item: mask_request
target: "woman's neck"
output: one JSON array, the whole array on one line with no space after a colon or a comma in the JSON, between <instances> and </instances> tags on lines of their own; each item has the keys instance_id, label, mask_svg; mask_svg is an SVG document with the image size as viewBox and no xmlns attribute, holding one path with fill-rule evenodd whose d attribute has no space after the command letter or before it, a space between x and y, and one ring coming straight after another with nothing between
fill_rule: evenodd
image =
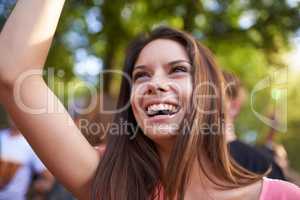
<instances>
[{"instance_id":1,"label":"woman's neck","mask_svg":"<svg viewBox=\"0 0 300 200\"><path fill-rule=\"evenodd\" d=\"M164 169L166 169L169 159L171 154L172 148L174 145L174 141L171 141L171 139L167 139L165 140L161 140L158 142L156 142L156 147L158 151L162 164Z\"/></svg>"}]
</instances>

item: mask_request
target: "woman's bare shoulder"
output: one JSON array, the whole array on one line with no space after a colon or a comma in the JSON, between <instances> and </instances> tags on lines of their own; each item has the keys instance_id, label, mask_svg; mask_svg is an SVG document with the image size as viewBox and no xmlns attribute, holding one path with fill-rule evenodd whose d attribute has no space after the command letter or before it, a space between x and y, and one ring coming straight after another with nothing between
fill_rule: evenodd
<instances>
[{"instance_id":1,"label":"woman's bare shoulder","mask_svg":"<svg viewBox=\"0 0 300 200\"><path fill-rule=\"evenodd\" d=\"M261 193L263 188L263 184L264 180L262 179L261 179L257 181L252 184L249 185L244 187L245 191L244 195L247 196L249 196L249 200L251 199L255 200L259 200L260 198ZM242 199L244 199L243 197Z\"/></svg>"},{"instance_id":2,"label":"woman's bare shoulder","mask_svg":"<svg viewBox=\"0 0 300 200\"><path fill-rule=\"evenodd\" d=\"M262 189L263 184L263 180L262 179L249 185L233 189L222 191L217 195L216 199L229 200L235 199L252 200L259 200Z\"/></svg>"},{"instance_id":3,"label":"woman's bare shoulder","mask_svg":"<svg viewBox=\"0 0 300 200\"><path fill-rule=\"evenodd\" d=\"M264 178L263 188L261 194L261 199L273 199L275 198L280 200L283 199L287 199L296 200L300 199L300 188L294 184L286 181L278 180L274 179Z\"/></svg>"}]
</instances>

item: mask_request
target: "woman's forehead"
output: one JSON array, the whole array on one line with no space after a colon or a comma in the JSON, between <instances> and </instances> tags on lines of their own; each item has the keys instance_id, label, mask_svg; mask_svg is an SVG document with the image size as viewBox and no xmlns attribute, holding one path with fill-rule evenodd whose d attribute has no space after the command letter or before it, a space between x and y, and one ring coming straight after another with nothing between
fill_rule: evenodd
<instances>
[{"instance_id":1,"label":"woman's forehead","mask_svg":"<svg viewBox=\"0 0 300 200\"><path fill-rule=\"evenodd\" d=\"M175 41L168 39L156 39L145 46L140 53L138 58L135 64L135 66L144 65L146 66L154 64L160 64L164 63L164 64L172 62L177 60L181 60L189 62L189 58L185 48L179 43Z\"/></svg>"}]
</instances>

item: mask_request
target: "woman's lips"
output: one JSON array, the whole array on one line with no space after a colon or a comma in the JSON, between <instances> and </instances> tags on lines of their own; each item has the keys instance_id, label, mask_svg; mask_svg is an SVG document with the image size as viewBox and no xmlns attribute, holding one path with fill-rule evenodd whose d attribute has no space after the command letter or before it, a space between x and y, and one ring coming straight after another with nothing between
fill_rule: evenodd
<instances>
[{"instance_id":1,"label":"woman's lips","mask_svg":"<svg viewBox=\"0 0 300 200\"><path fill-rule=\"evenodd\" d=\"M146 98L144 97L141 103L141 107L140 107L143 111L145 116L144 120L146 120L145 122L150 124L169 123L172 121L174 121L174 119L180 112L181 114L182 109L179 103L177 98L173 95L167 95L169 96L154 97ZM170 115L167 114L163 115L159 115L149 116L147 112L148 107L156 104L156 105L161 104L168 104L176 107L178 110L174 113Z\"/></svg>"},{"instance_id":2,"label":"woman's lips","mask_svg":"<svg viewBox=\"0 0 300 200\"><path fill-rule=\"evenodd\" d=\"M177 100L169 98L169 99L166 97L161 97L159 98L143 100L143 102L141 106L145 111L150 105L159 104L168 104L172 105L176 107L180 105L179 104Z\"/></svg>"},{"instance_id":3,"label":"woman's lips","mask_svg":"<svg viewBox=\"0 0 300 200\"><path fill-rule=\"evenodd\" d=\"M146 114L148 113L145 113L147 122L154 123L164 123L168 122L174 118L175 118L177 114L182 110L180 108L176 113L169 115L159 115L151 116L151 117Z\"/></svg>"}]
</instances>

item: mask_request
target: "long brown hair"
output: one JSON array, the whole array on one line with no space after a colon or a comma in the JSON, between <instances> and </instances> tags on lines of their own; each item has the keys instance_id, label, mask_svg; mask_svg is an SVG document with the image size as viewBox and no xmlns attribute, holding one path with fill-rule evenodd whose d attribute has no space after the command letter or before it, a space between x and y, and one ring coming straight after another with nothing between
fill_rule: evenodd
<instances>
[{"instance_id":1,"label":"long brown hair","mask_svg":"<svg viewBox=\"0 0 300 200\"><path fill-rule=\"evenodd\" d=\"M172 199L176 196L180 199L184 199L184 195L189 179L193 164L197 160L202 174L221 189L227 189L241 187L258 181L261 177L245 170L233 162L229 156L223 132L224 121L223 102L224 98L223 89L223 80L222 75L210 51L196 40L194 37L184 32L165 27L159 27L147 35L143 35L131 44L127 51L123 72L131 77L134 65L142 49L150 42L157 39L169 39L177 42L185 47L193 67L193 92L190 104L189 112L181 126L180 132L177 137L164 174L158 152L153 141L143 134L141 128L133 139L132 125L137 128L138 126L132 111L131 106L115 115L114 123L119 125L120 129L112 128L107 137L107 145L96 173L92 190L92 199L107 200L140 200L153 199L160 193L159 191L163 188L165 198ZM117 108L123 108L130 101L131 86L129 81L123 78ZM204 127L209 127L214 124L217 129L203 128ZM131 125L131 127L124 127L123 122ZM210 95L216 98L207 98Z\"/></svg>"}]
</instances>

